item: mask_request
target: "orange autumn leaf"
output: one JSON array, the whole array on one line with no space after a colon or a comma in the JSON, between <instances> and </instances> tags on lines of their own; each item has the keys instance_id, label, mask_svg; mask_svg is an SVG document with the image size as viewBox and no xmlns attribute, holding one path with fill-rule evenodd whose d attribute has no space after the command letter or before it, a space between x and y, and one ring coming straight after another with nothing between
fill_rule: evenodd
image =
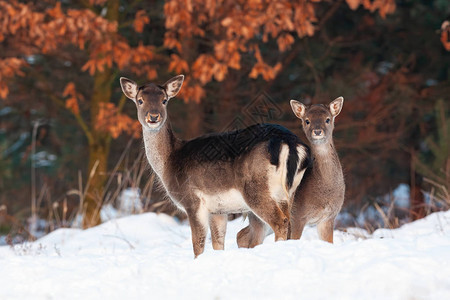
<instances>
[{"instance_id":1,"label":"orange autumn leaf","mask_svg":"<svg viewBox=\"0 0 450 300\"><path fill-rule=\"evenodd\" d=\"M76 93L75 88L75 84L73 82L69 82L66 86L63 92L63 97L66 97L70 95L71 96L75 94Z\"/></svg>"},{"instance_id":2,"label":"orange autumn leaf","mask_svg":"<svg viewBox=\"0 0 450 300\"><path fill-rule=\"evenodd\" d=\"M9 92L9 89L6 83L0 82L0 98L1 98L5 99L7 96Z\"/></svg>"},{"instance_id":3,"label":"orange autumn leaf","mask_svg":"<svg viewBox=\"0 0 450 300\"><path fill-rule=\"evenodd\" d=\"M15 76L22 76L25 74L21 70L22 67L26 65L25 60L13 57L8 57L10 58L0 59L0 65L2 66L0 69L0 98L6 98L9 92L9 89L7 84L9 80Z\"/></svg>"},{"instance_id":4,"label":"orange autumn leaf","mask_svg":"<svg viewBox=\"0 0 450 300\"><path fill-rule=\"evenodd\" d=\"M346 0L347 3L350 8L350 9L355 10L359 7L361 1L359 0Z\"/></svg>"},{"instance_id":5,"label":"orange autumn leaf","mask_svg":"<svg viewBox=\"0 0 450 300\"><path fill-rule=\"evenodd\" d=\"M282 34L277 40L279 50L283 52L289 49L294 42L294 38L292 35L288 34Z\"/></svg>"},{"instance_id":6,"label":"orange autumn leaf","mask_svg":"<svg viewBox=\"0 0 450 300\"><path fill-rule=\"evenodd\" d=\"M227 65L219 63L216 63L213 68L213 70L214 78L219 82L224 80L228 72L228 68Z\"/></svg>"},{"instance_id":7,"label":"orange autumn leaf","mask_svg":"<svg viewBox=\"0 0 450 300\"><path fill-rule=\"evenodd\" d=\"M89 53L89 59L83 64L82 71L88 71L91 76L98 72L102 72L108 68L113 68L115 63L121 69L129 68L137 61L147 64L152 60L152 56L142 50L141 44L135 48L129 46L125 38L119 35L117 22L110 21L90 9L63 9L61 2L57 1L54 6L42 12L38 11L33 11L34 7L32 4L24 4L17 1L0 1L0 19L5 20L0 30L0 41L7 37L13 44L25 40L28 47L24 56L36 52L51 55L66 45L73 45ZM138 30L150 21L143 11L137 11L135 25ZM103 5L106 1L96 0L92 4Z\"/></svg>"},{"instance_id":8,"label":"orange autumn leaf","mask_svg":"<svg viewBox=\"0 0 450 300\"><path fill-rule=\"evenodd\" d=\"M92 77L95 73L96 69L96 62L93 60L88 60L85 65L84 64L81 70L84 71L89 70L89 73Z\"/></svg>"},{"instance_id":9,"label":"orange autumn leaf","mask_svg":"<svg viewBox=\"0 0 450 300\"><path fill-rule=\"evenodd\" d=\"M265 81L273 80L281 69L281 63L277 63L274 67L271 67L265 63L261 61L255 64L249 75L250 78L254 78L255 79L260 75L262 76Z\"/></svg>"},{"instance_id":10,"label":"orange autumn leaf","mask_svg":"<svg viewBox=\"0 0 450 300\"><path fill-rule=\"evenodd\" d=\"M192 101L196 103L200 103L201 99L205 96L205 91L201 85L192 80L192 77L188 77L183 84L183 88L180 90L179 97L183 99L186 103Z\"/></svg>"},{"instance_id":11,"label":"orange autumn leaf","mask_svg":"<svg viewBox=\"0 0 450 300\"><path fill-rule=\"evenodd\" d=\"M204 85L212 80L214 73L214 67L217 62L217 61L212 55L206 54L202 54L197 58L193 64L192 69L192 73L193 77L197 79Z\"/></svg>"},{"instance_id":12,"label":"orange autumn leaf","mask_svg":"<svg viewBox=\"0 0 450 300\"><path fill-rule=\"evenodd\" d=\"M239 70L241 67L240 63L241 57L240 53L237 51L235 51L231 56L228 61L228 66L233 69Z\"/></svg>"},{"instance_id":13,"label":"orange autumn leaf","mask_svg":"<svg viewBox=\"0 0 450 300\"><path fill-rule=\"evenodd\" d=\"M71 111L75 114L78 115L79 113L79 107L77 99L74 97L70 97L72 98L67 99L65 105L65 107Z\"/></svg>"},{"instance_id":14,"label":"orange autumn leaf","mask_svg":"<svg viewBox=\"0 0 450 300\"><path fill-rule=\"evenodd\" d=\"M372 12L376 12L374 11L378 10L379 14L383 19L386 18L386 14L391 14L395 12L396 6L395 0L362 0L362 5L363 3L364 8L369 10Z\"/></svg>"},{"instance_id":15,"label":"orange autumn leaf","mask_svg":"<svg viewBox=\"0 0 450 300\"><path fill-rule=\"evenodd\" d=\"M77 115L80 113L78 101L78 99L82 99L82 95L78 93L77 93L75 84L73 82L69 82L66 86L63 92L63 97L69 97L66 101L65 103L65 107Z\"/></svg>"},{"instance_id":16,"label":"orange autumn leaf","mask_svg":"<svg viewBox=\"0 0 450 300\"><path fill-rule=\"evenodd\" d=\"M395 0L385 0L387 1L382 1L379 6L379 12L380 16L384 19L389 14L391 14L395 12L396 6ZM380 0L379 2L381 2Z\"/></svg>"},{"instance_id":17,"label":"orange autumn leaf","mask_svg":"<svg viewBox=\"0 0 450 300\"><path fill-rule=\"evenodd\" d=\"M141 126L139 122L135 120L124 114L119 113L118 108L112 103L101 103L99 109L96 120L95 124L95 128L99 131L108 132L113 138L117 138L120 134L125 133L129 134L136 138L139 138L141 134Z\"/></svg>"},{"instance_id":18,"label":"orange autumn leaf","mask_svg":"<svg viewBox=\"0 0 450 300\"><path fill-rule=\"evenodd\" d=\"M150 22L150 18L147 16L145 11L143 10L139 10L136 14L133 23L134 30L139 33L142 33L146 24L147 24Z\"/></svg>"},{"instance_id":19,"label":"orange autumn leaf","mask_svg":"<svg viewBox=\"0 0 450 300\"><path fill-rule=\"evenodd\" d=\"M227 27L231 25L233 21L234 20L230 17L227 17L221 21L221 25L225 27Z\"/></svg>"},{"instance_id":20,"label":"orange autumn leaf","mask_svg":"<svg viewBox=\"0 0 450 300\"><path fill-rule=\"evenodd\" d=\"M445 20L441 26L441 39L440 37L441 42L446 50L446 51L450 51L450 22Z\"/></svg>"},{"instance_id":21,"label":"orange autumn leaf","mask_svg":"<svg viewBox=\"0 0 450 300\"><path fill-rule=\"evenodd\" d=\"M54 8L48 10L47 12L51 17L56 18L61 18L63 15L61 8L61 2L57 2Z\"/></svg>"},{"instance_id":22,"label":"orange autumn leaf","mask_svg":"<svg viewBox=\"0 0 450 300\"><path fill-rule=\"evenodd\" d=\"M168 69L170 72L174 72L178 74L184 73L189 71L189 66L187 62L179 57L178 55L174 54L172 54L171 56L171 60Z\"/></svg>"}]
</instances>

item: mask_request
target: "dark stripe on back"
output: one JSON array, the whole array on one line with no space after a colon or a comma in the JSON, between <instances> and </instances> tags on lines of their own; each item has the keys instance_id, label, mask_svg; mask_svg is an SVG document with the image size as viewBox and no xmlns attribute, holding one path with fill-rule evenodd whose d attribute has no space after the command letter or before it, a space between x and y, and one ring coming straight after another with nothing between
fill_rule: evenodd
<instances>
[{"instance_id":1,"label":"dark stripe on back","mask_svg":"<svg viewBox=\"0 0 450 300\"><path fill-rule=\"evenodd\" d=\"M289 156L287 162L287 182L288 188L291 188L293 183L294 177L296 175L297 171L298 159L299 159L298 154L296 150L297 143L291 143L288 143L289 149Z\"/></svg>"},{"instance_id":2,"label":"dark stripe on back","mask_svg":"<svg viewBox=\"0 0 450 300\"><path fill-rule=\"evenodd\" d=\"M265 141L271 141L271 148L269 151L271 154L271 163L277 165L278 155L273 155L280 149L276 150L282 141L293 140L299 139L294 134L282 126L270 124L257 124L246 128L234 131L222 133L216 133L204 136L185 142L178 151L177 155L187 158L193 159L200 162L205 161L231 161L251 151L258 144ZM272 139L279 139L281 142L272 141Z\"/></svg>"},{"instance_id":3,"label":"dark stripe on back","mask_svg":"<svg viewBox=\"0 0 450 300\"><path fill-rule=\"evenodd\" d=\"M278 167L279 165L279 157L281 150L281 145L282 139L276 136L270 139L268 145L268 150L270 154L270 163Z\"/></svg>"},{"instance_id":4,"label":"dark stripe on back","mask_svg":"<svg viewBox=\"0 0 450 300\"><path fill-rule=\"evenodd\" d=\"M231 161L249 152L256 146L262 142L268 141L268 152L270 156L270 163L275 166L279 167L279 158L282 144L287 144L289 148L289 155L286 163L287 171L287 182L288 188L292 187L293 181L296 174L299 157L296 149L298 145L304 146L309 153L309 148L294 134L283 126L271 124L257 124L246 128L234 131L222 133L216 133L204 136L185 142L179 150L174 154L180 159L180 163L192 160L198 162ZM309 154L307 158L302 163L302 167L309 158Z\"/></svg>"}]
</instances>

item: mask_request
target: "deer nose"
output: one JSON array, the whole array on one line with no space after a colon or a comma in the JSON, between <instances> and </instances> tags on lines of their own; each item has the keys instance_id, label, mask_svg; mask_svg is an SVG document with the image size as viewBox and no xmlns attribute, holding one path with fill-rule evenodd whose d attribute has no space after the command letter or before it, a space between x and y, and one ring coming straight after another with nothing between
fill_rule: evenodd
<instances>
[{"instance_id":1,"label":"deer nose","mask_svg":"<svg viewBox=\"0 0 450 300\"><path fill-rule=\"evenodd\" d=\"M148 123L156 123L160 121L160 117L161 118L159 113L155 114L149 113L149 111L146 115L145 121Z\"/></svg>"},{"instance_id":2,"label":"deer nose","mask_svg":"<svg viewBox=\"0 0 450 300\"><path fill-rule=\"evenodd\" d=\"M322 136L323 134L323 130L319 129L321 130L313 130L314 135L317 136Z\"/></svg>"}]
</instances>

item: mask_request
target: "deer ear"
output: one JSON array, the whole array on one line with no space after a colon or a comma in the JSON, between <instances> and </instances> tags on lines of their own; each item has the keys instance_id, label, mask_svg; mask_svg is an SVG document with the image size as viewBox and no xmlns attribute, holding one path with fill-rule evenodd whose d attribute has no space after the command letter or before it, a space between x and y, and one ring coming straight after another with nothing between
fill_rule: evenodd
<instances>
[{"instance_id":1,"label":"deer ear","mask_svg":"<svg viewBox=\"0 0 450 300\"><path fill-rule=\"evenodd\" d=\"M180 90L182 86L184 79L184 75L180 75L176 76L167 81L163 86L168 97L168 99L167 100L176 96Z\"/></svg>"},{"instance_id":2,"label":"deer ear","mask_svg":"<svg viewBox=\"0 0 450 300\"><path fill-rule=\"evenodd\" d=\"M290 100L291 107L294 113L297 117L297 118L301 119L304 117L306 109L306 106L300 102L296 100Z\"/></svg>"},{"instance_id":3,"label":"deer ear","mask_svg":"<svg viewBox=\"0 0 450 300\"><path fill-rule=\"evenodd\" d=\"M120 79L120 82L122 90L126 97L134 101L136 101L136 96L138 91L138 87L136 83L128 78L122 77Z\"/></svg>"},{"instance_id":4,"label":"deer ear","mask_svg":"<svg viewBox=\"0 0 450 300\"><path fill-rule=\"evenodd\" d=\"M340 112L343 106L344 98L341 96L332 101L329 106L330 111L333 117L337 116Z\"/></svg>"}]
</instances>

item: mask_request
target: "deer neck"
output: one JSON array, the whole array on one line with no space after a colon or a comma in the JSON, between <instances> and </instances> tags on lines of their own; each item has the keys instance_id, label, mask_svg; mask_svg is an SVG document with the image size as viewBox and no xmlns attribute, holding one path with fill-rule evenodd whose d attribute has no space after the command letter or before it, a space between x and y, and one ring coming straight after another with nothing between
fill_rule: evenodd
<instances>
[{"instance_id":1,"label":"deer neck","mask_svg":"<svg viewBox=\"0 0 450 300\"><path fill-rule=\"evenodd\" d=\"M311 148L314 159L314 172L318 175L323 178L324 181L333 181L338 177L341 172L341 168L338 156L333 142L331 140L330 142L323 144L316 145L312 143Z\"/></svg>"},{"instance_id":2,"label":"deer neck","mask_svg":"<svg viewBox=\"0 0 450 300\"><path fill-rule=\"evenodd\" d=\"M171 155L180 141L174 136L169 120L167 119L162 127L159 131L154 131L148 130L143 128L143 137L147 159L153 170L162 180L167 166L170 155Z\"/></svg>"}]
</instances>

